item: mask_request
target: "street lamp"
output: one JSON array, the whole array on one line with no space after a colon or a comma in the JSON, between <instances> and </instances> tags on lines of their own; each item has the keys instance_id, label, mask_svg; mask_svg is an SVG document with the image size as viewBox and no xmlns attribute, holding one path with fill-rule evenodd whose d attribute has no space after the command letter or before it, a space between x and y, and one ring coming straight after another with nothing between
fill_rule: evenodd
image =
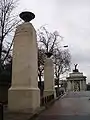
<instances>
[{"instance_id":1,"label":"street lamp","mask_svg":"<svg viewBox=\"0 0 90 120\"><path fill-rule=\"evenodd\" d=\"M66 48L69 46L67 45L62 46Z\"/></svg>"}]
</instances>

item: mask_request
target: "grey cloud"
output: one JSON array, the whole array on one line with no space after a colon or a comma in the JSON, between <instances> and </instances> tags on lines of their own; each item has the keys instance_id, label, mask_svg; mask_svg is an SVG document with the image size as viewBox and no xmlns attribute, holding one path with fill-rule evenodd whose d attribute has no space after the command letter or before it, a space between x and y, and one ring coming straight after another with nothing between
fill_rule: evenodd
<instances>
[{"instance_id":1,"label":"grey cloud","mask_svg":"<svg viewBox=\"0 0 90 120\"><path fill-rule=\"evenodd\" d=\"M20 5L21 5L18 10L19 13L24 10L29 10L34 12L36 16L36 17L32 22L36 29L45 24L48 24L49 29L52 30L58 30L61 36L62 35L64 38L64 43L69 45L69 47L72 57L72 63L79 63L79 67L81 71L82 71L87 75L88 79L89 82L90 78L89 72L90 68L90 62L89 64L90 58L90 54L89 56L90 50L90 0L38 0L20 0Z\"/></svg>"}]
</instances>

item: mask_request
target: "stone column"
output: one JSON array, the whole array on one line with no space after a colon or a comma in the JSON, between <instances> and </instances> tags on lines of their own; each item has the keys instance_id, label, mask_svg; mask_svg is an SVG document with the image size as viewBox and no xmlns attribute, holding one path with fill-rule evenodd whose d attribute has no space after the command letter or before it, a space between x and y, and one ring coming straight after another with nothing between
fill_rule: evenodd
<instances>
[{"instance_id":1,"label":"stone column","mask_svg":"<svg viewBox=\"0 0 90 120\"><path fill-rule=\"evenodd\" d=\"M81 79L80 82L80 91L83 90L82 81Z\"/></svg>"},{"instance_id":2,"label":"stone column","mask_svg":"<svg viewBox=\"0 0 90 120\"><path fill-rule=\"evenodd\" d=\"M83 85L83 91L85 89L84 82L84 80L82 81Z\"/></svg>"},{"instance_id":3,"label":"stone column","mask_svg":"<svg viewBox=\"0 0 90 120\"><path fill-rule=\"evenodd\" d=\"M72 81L72 91L74 91L74 81Z\"/></svg>"},{"instance_id":4,"label":"stone column","mask_svg":"<svg viewBox=\"0 0 90 120\"><path fill-rule=\"evenodd\" d=\"M79 81L80 83L80 92L81 90L81 81Z\"/></svg>"},{"instance_id":5,"label":"stone column","mask_svg":"<svg viewBox=\"0 0 90 120\"><path fill-rule=\"evenodd\" d=\"M84 92L86 89L86 82L87 81L83 80L83 88Z\"/></svg>"},{"instance_id":6,"label":"stone column","mask_svg":"<svg viewBox=\"0 0 90 120\"><path fill-rule=\"evenodd\" d=\"M84 80L85 86L85 90L87 90L86 81L87 80Z\"/></svg>"},{"instance_id":7,"label":"stone column","mask_svg":"<svg viewBox=\"0 0 90 120\"><path fill-rule=\"evenodd\" d=\"M84 90L83 83L83 79L81 82L82 86L82 90Z\"/></svg>"},{"instance_id":8,"label":"stone column","mask_svg":"<svg viewBox=\"0 0 90 120\"><path fill-rule=\"evenodd\" d=\"M71 92L73 89L73 83L72 82L74 81L71 81Z\"/></svg>"},{"instance_id":9,"label":"stone column","mask_svg":"<svg viewBox=\"0 0 90 120\"><path fill-rule=\"evenodd\" d=\"M44 69L44 96L48 96L54 94L55 96L54 92L55 94L54 83L54 69L53 62L51 58L47 58L45 62Z\"/></svg>"},{"instance_id":10,"label":"stone column","mask_svg":"<svg viewBox=\"0 0 90 120\"><path fill-rule=\"evenodd\" d=\"M73 81L73 92L74 90L74 86L75 84L73 79Z\"/></svg>"},{"instance_id":11,"label":"stone column","mask_svg":"<svg viewBox=\"0 0 90 120\"><path fill-rule=\"evenodd\" d=\"M70 79L70 90L72 90L72 84Z\"/></svg>"},{"instance_id":12,"label":"stone column","mask_svg":"<svg viewBox=\"0 0 90 120\"><path fill-rule=\"evenodd\" d=\"M70 91L71 91L71 81L69 79L67 82L67 90Z\"/></svg>"},{"instance_id":13,"label":"stone column","mask_svg":"<svg viewBox=\"0 0 90 120\"><path fill-rule=\"evenodd\" d=\"M12 83L11 87L8 92L8 107L10 111L25 111L30 110L28 111L32 112L38 108L39 106L40 108L40 92L38 86L38 73L37 56L37 47L36 36L36 32L32 24L28 22L24 22L24 23L18 26L16 30L14 38L13 55L12 72Z\"/></svg>"}]
</instances>

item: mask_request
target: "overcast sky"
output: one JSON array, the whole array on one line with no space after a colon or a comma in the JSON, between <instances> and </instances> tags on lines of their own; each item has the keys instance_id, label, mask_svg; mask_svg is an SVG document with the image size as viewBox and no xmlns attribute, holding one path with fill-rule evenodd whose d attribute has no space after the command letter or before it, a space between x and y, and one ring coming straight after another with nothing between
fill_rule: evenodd
<instances>
[{"instance_id":1,"label":"overcast sky","mask_svg":"<svg viewBox=\"0 0 90 120\"><path fill-rule=\"evenodd\" d=\"M60 33L60 35L64 37L64 42L62 43L68 45L72 56L72 64L77 63L80 65L78 67L81 73L82 71L87 77L87 82L90 82L90 73L89 75L90 67L90 29L90 0L20 0L18 10L17 9L18 13L27 10L34 12L36 16L34 20L32 22L36 29L37 29L41 26L47 24L48 28L53 31L56 30Z\"/></svg>"}]
</instances>

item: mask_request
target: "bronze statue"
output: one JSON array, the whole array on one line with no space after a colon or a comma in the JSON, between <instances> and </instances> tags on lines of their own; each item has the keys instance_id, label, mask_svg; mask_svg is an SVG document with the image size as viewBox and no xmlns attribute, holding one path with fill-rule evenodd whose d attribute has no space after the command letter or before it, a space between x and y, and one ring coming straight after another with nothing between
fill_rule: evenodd
<instances>
[{"instance_id":1,"label":"bronze statue","mask_svg":"<svg viewBox=\"0 0 90 120\"><path fill-rule=\"evenodd\" d=\"M78 72L77 65L79 64L74 64L75 68L73 71L74 72Z\"/></svg>"},{"instance_id":2,"label":"bronze statue","mask_svg":"<svg viewBox=\"0 0 90 120\"><path fill-rule=\"evenodd\" d=\"M75 71L78 64L74 64L75 66Z\"/></svg>"}]
</instances>

